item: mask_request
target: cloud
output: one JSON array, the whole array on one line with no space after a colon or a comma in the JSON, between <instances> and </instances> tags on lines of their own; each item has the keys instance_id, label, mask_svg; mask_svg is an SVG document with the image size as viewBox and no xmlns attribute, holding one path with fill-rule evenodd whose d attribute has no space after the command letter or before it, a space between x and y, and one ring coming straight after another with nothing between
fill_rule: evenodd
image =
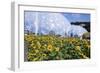
<instances>
[{"instance_id":1,"label":"cloud","mask_svg":"<svg viewBox=\"0 0 100 73\"><path fill-rule=\"evenodd\" d=\"M80 18L81 16L81 14L80 14L75 13L70 15L74 18Z\"/></svg>"}]
</instances>

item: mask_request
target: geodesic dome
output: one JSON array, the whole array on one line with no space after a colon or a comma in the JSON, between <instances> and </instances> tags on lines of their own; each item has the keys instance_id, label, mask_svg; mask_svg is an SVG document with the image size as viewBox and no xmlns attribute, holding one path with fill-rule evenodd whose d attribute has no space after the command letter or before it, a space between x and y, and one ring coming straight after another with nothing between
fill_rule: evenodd
<instances>
[{"instance_id":1,"label":"geodesic dome","mask_svg":"<svg viewBox=\"0 0 100 73\"><path fill-rule=\"evenodd\" d=\"M67 18L66 18L60 13L56 13L42 12L29 12L28 14L28 11L25 15L25 29L26 29L35 33L45 34L49 34L50 30L51 31L55 32L55 34L58 34L63 36L65 33L68 35L68 32L70 29L71 24L70 23Z\"/></svg>"},{"instance_id":2,"label":"geodesic dome","mask_svg":"<svg viewBox=\"0 0 100 73\"><path fill-rule=\"evenodd\" d=\"M29 11L25 12L25 18L24 16L25 19L24 30L27 30L32 32L36 34L36 35L39 34L44 34L42 35L50 34L48 33L52 31L57 35L66 36L70 36L74 37L75 36L79 37L83 35L83 34L87 32L88 31L84 28L80 26L76 25L71 25L67 18L68 17L66 17L61 13L46 12L36 12Z\"/></svg>"},{"instance_id":3,"label":"geodesic dome","mask_svg":"<svg viewBox=\"0 0 100 73\"><path fill-rule=\"evenodd\" d=\"M77 25L71 25L71 29L70 29L69 33L71 37L76 37L74 36L78 37L81 37L84 33L88 32L86 29L81 26Z\"/></svg>"}]
</instances>

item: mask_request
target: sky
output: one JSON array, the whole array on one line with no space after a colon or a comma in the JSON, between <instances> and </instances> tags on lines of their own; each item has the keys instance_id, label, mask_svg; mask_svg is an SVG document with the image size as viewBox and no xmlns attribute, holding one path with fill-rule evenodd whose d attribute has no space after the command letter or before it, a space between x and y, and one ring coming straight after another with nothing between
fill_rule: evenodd
<instances>
[{"instance_id":1,"label":"sky","mask_svg":"<svg viewBox=\"0 0 100 73\"><path fill-rule=\"evenodd\" d=\"M80 13L61 13L71 22L90 22L90 14Z\"/></svg>"}]
</instances>

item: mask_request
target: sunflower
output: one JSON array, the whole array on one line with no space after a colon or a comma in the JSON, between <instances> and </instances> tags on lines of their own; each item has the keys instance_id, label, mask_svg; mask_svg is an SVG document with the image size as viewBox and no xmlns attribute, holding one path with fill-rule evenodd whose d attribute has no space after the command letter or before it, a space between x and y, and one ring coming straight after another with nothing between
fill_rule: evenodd
<instances>
[{"instance_id":1,"label":"sunflower","mask_svg":"<svg viewBox=\"0 0 100 73\"><path fill-rule=\"evenodd\" d=\"M37 42L37 48L40 48L41 46L40 42Z\"/></svg>"},{"instance_id":2,"label":"sunflower","mask_svg":"<svg viewBox=\"0 0 100 73\"><path fill-rule=\"evenodd\" d=\"M48 50L50 51L54 50L52 48L52 45L50 43L47 47Z\"/></svg>"},{"instance_id":3,"label":"sunflower","mask_svg":"<svg viewBox=\"0 0 100 73\"><path fill-rule=\"evenodd\" d=\"M39 53L39 50L35 50L36 53Z\"/></svg>"},{"instance_id":4,"label":"sunflower","mask_svg":"<svg viewBox=\"0 0 100 73\"><path fill-rule=\"evenodd\" d=\"M59 51L59 47L56 47L55 50L58 51Z\"/></svg>"},{"instance_id":5,"label":"sunflower","mask_svg":"<svg viewBox=\"0 0 100 73\"><path fill-rule=\"evenodd\" d=\"M76 46L75 50L76 49L78 51L80 51L80 46Z\"/></svg>"}]
</instances>

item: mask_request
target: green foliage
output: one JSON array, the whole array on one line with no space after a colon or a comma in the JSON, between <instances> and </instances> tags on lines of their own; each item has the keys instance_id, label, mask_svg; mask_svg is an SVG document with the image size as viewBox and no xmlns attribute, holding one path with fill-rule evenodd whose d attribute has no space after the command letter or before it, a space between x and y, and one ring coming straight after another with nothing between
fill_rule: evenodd
<instances>
[{"instance_id":1,"label":"green foliage","mask_svg":"<svg viewBox=\"0 0 100 73\"><path fill-rule=\"evenodd\" d=\"M28 61L38 61L53 60L58 60L73 59L85 59L90 58L90 42L87 41L89 40L84 39L80 40L79 38L70 38L72 37L68 38L61 37L49 35L39 35L35 36L34 34L28 34L30 35L25 35L24 39L24 43L27 43L23 46L25 46L25 49L27 49L27 52L24 52L28 55L26 56Z\"/></svg>"},{"instance_id":2,"label":"green foliage","mask_svg":"<svg viewBox=\"0 0 100 73\"><path fill-rule=\"evenodd\" d=\"M86 33L84 33L82 37L84 39L90 39L90 33L88 32Z\"/></svg>"}]
</instances>

